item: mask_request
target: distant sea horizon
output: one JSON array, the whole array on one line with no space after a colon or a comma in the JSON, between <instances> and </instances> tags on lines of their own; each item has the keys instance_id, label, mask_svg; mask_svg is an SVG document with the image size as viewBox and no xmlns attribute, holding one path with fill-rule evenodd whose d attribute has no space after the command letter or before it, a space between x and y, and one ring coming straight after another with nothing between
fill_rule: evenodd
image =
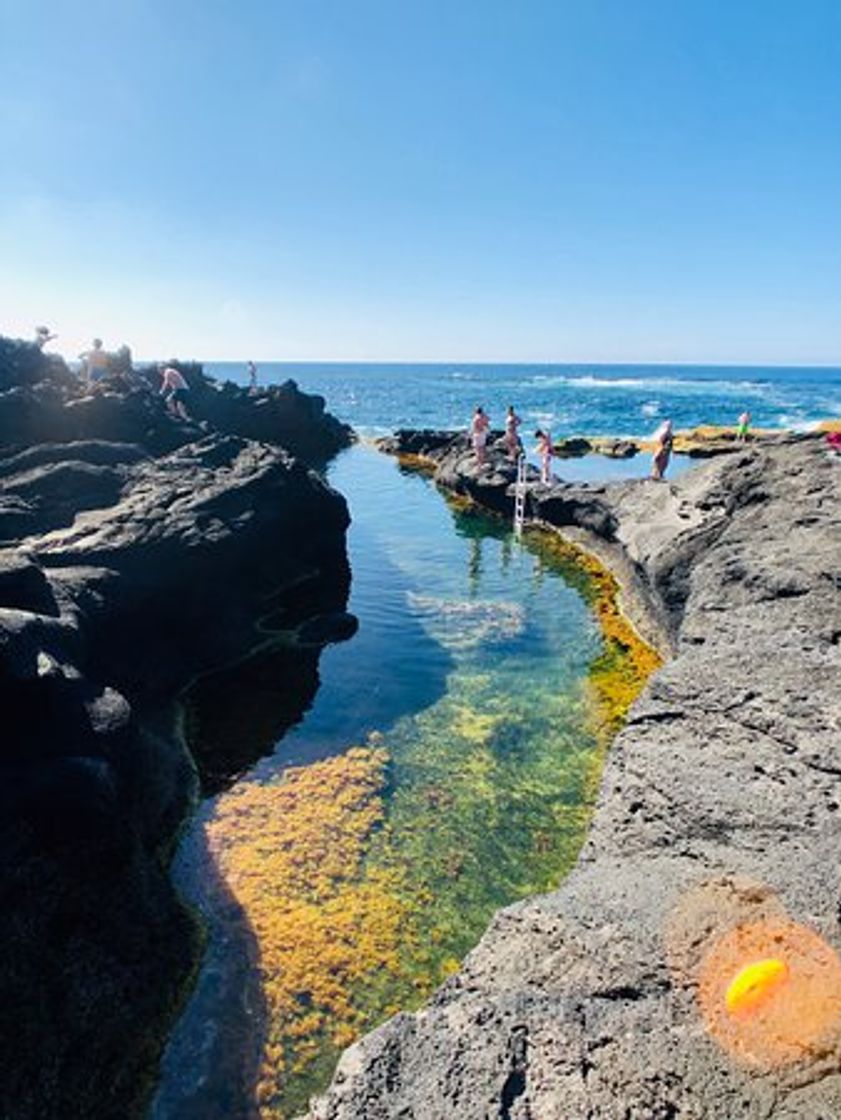
<instances>
[{"instance_id":1,"label":"distant sea horizon","mask_svg":"<svg viewBox=\"0 0 841 1120\"><path fill-rule=\"evenodd\" d=\"M549 428L553 436L606 434L637 437L646 435L667 417L680 429L706 424L732 426L741 412L750 411L754 426L805 431L827 418L841 416L841 366L716 365L653 363L284 362L257 362L259 386L294 379L302 390L324 396L328 409L363 435L379 436L400 427L466 429L475 406L482 405L490 414L493 426L501 427L507 405L513 404L526 427ZM214 378L248 384L246 361L203 361L205 372Z\"/></svg>"}]
</instances>

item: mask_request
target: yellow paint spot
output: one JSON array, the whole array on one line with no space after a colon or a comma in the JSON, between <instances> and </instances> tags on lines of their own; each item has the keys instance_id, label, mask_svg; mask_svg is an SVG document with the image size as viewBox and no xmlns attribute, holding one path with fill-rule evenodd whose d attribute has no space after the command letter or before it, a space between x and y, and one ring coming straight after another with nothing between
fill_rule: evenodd
<instances>
[{"instance_id":1,"label":"yellow paint spot","mask_svg":"<svg viewBox=\"0 0 841 1120\"><path fill-rule=\"evenodd\" d=\"M727 989L725 1000L728 1012L732 1015L748 1014L763 1006L776 994L785 983L788 977L788 968L784 961L776 958L769 958L752 963L740 970Z\"/></svg>"},{"instance_id":2,"label":"yellow paint spot","mask_svg":"<svg viewBox=\"0 0 841 1120\"><path fill-rule=\"evenodd\" d=\"M698 996L704 1022L714 1040L740 1059L759 1068L770 1069L814 1058L833 1051L841 1053L841 961L833 948L813 930L782 917L770 915L758 921L737 925L714 941L701 962L698 978ZM744 960L754 962L745 968Z\"/></svg>"}]
</instances>

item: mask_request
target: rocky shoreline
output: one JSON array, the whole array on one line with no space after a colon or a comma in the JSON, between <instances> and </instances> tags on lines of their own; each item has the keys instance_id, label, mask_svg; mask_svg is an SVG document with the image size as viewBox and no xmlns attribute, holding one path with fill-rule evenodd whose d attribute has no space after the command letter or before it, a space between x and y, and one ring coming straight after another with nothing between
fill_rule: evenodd
<instances>
[{"instance_id":1,"label":"rocky shoreline","mask_svg":"<svg viewBox=\"0 0 841 1120\"><path fill-rule=\"evenodd\" d=\"M345 502L307 464L322 462L351 440L351 432L292 384L252 395L233 385L217 386L193 366L182 367L192 387L190 424L171 418L142 371L127 371L89 393L60 361L27 344L0 338L0 687L4 716L0 805L0 928L5 953L0 976L0 1113L11 1120L125 1117L140 1114L164 1038L198 959L200 934L169 883L167 858L198 785L218 789L254 758L189 757L178 726L178 695L189 682L271 644L282 630L297 662L286 699L291 721L309 702L322 646L352 634L355 622L345 611L350 579L344 540L349 518Z\"/></svg>"},{"instance_id":2,"label":"rocky shoreline","mask_svg":"<svg viewBox=\"0 0 841 1120\"><path fill-rule=\"evenodd\" d=\"M576 867L557 892L502 910L461 969L419 1013L399 1015L346 1051L329 1092L311 1105L310 1120L487 1120L585 1120L730 1117L825 1120L841 1114L841 978L838 875L841 688L841 465L825 455L820 437L779 437L707 462L674 483L639 481L607 485L529 484L528 514L591 545L622 575L627 601L672 656L651 679L609 752L590 835ZM443 488L507 515L511 513L513 471L497 451L486 471L479 471L463 438L447 433L405 432L383 448L429 470ZM782 992L756 1015L730 1015L724 998L735 973L758 957L782 957L788 971Z\"/></svg>"}]
</instances>

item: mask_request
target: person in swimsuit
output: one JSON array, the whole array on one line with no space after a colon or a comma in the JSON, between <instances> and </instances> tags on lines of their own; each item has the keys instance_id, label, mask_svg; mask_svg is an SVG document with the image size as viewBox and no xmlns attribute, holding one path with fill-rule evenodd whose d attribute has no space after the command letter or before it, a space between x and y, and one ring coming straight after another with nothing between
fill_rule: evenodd
<instances>
[{"instance_id":1,"label":"person in swimsuit","mask_svg":"<svg viewBox=\"0 0 841 1120\"><path fill-rule=\"evenodd\" d=\"M102 339L95 338L92 343L92 349L83 353L79 356L83 363L83 375L89 386L94 387L109 374L109 358L103 347Z\"/></svg>"},{"instance_id":2,"label":"person in swimsuit","mask_svg":"<svg viewBox=\"0 0 841 1120\"><path fill-rule=\"evenodd\" d=\"M159 366L162 378L160 393L165 399L167 410L173 415L185 421L190 420L185 403L189 396L189 385L181 373L171 364Z\"/></svg>"},{"instance_id":3,"label":"person in swimsuit","mask_svg":"<svg viewBox=\"0 0 841 1120\"><path fill-rule=\"evenodd\" d=\"M655 447L654 455L652 459L651 478L655 480L663 480L671 456L673 443L673 430L671 420L666 419L654 435Z\"/></svg>"},{"instance_id":4,"label":"person in swimsuit","mask_svg":"<svg viewBox=\"0 0 841 1120\"><path fill-rule=\"evenodd\" d=\"M739 417L737 422L736 439L739 442L746 442L749 437L749 429L751 421L751 414L746 409Z\"/></svg>"},{"instance_id":5,"label":"person in swimsuit","mask_svg":"<svg viewBox=\"0 0 841 1120\"><path fill-rule=\"evenodd\" d=\"M516 461L520 450L520 442L517 429L521 423L521 419L515 413L513 405L509 405L506 416L505 425L505 443L509 458L513 461Z\"/></svg>"},{"instance_id":6,"label":"person in swimsuit","mask_svg":"<svg viewBox=\"0 0 841 1120\"><path fill-rule=\"evenodd\" d=\"M551 463L553 455L553 450L550 432L539 429L533 434L538 441L535 451L540 457L541 461L541 483L549 483L551 480Z\"/></svg>"},{"instance_id":7,"label":"person in swimsuit","mask_svg":"<svg viewBox=\"0 0 841 1120\"><path fill-rule=\"evenodd\" d=\"M471 439L473 448L475 452L478 465L483 466L486 462L486 448L488 432L490 424L489 418L481 406L477 406L471 422Z\"/></svg>"}]
</instances>

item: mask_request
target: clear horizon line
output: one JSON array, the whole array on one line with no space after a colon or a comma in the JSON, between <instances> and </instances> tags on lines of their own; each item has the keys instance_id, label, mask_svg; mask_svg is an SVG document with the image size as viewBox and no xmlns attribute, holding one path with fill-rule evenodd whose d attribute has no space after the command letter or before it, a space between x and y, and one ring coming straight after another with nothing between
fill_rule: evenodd
<instances>
[{"instance_id":1,"label":"clear horizon line","mask_svg":"<svg viewBox=\"0 0 841 1120\"><path fill-rule=\"evenodd\" d=\"M769 369L800 369L841 370L841 358L837 363L827 362L789 362L668 360L634 360L614 361L581 359L547 360L509 359L504 360L480 359L414 359L410 358L376 359L360 358L356 359L340 358L296 358L186 357L177 357L178 361L186 361L240 364L245 365L249 360L279 365L374 365L435 366L446 365L469 366L543 366L547 367L568 366L612 367L621 366L634 368L657 367ZM135 363L157 362L162 358L134 358Z\"/></svg>"}]
</instances>

